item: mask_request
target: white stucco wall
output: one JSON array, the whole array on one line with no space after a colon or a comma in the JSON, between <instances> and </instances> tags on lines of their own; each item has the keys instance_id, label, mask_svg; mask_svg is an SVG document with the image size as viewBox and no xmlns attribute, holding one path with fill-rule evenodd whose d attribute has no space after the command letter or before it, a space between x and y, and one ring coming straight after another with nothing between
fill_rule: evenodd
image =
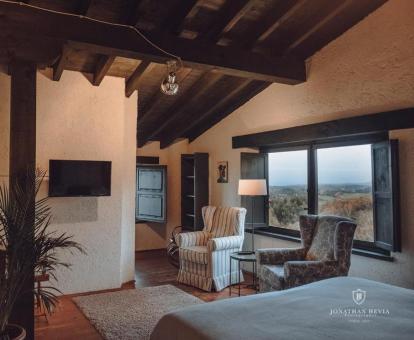
<instances>
[{"instance_id":1,"label":"white stucco wall","mask_svg":"<svg viewBox=\"0 0 414 340\"><path fill-rule=\"evenodd\" d=\"M124 95L124 80L107 76L99 87L93 87L81 73L65 71L58 83L38 72L37 85L37 165L43 169L48 169L48 159L100 160L112 161L112 192L110 197L70 198L50 198L53 216L51 228L69 234L86 249L87 255L63 253L62 259L73 264L71 270L62 269L58 273L58 288L65 293L74 293L121 287L122 283L134 279L134 255L135 223L134 218L135 196L135 167L137 99L136 94L127 99ZM0 119L2 124L0 140L0 175L8 176L8 128L3 127L3 123L8 124L9 110L9 77L1 73L0 80ZM42 193L47 193L47 178Z\"/></svg>"},{"instance_id":2,"label":"white stucco wall","mask_svg":"<svg viewBox=\"0 0 414 340\"><path fill-rule=\"evenodd\" d=\"M234 112L189 145L189 151L206 152L210 153L210 193L211 203L215 205L240 205L240 199L237 193L237 186L240 175L240 152L247 150L232 149L232 136L303 125L335 119L410 107L414 107L414 0L390 0L381 7L308 60L308 78L305 83L293 86L274 84ZM400 166L402 189L401 195L402 209L402 242L403 252L394 254L395 262L390 263L354 255L352 259L351 275L359 276L407 287L414 288L414 188L411 174L414 170L414 130L392 132L392 136L400 138L401 156ZM229 161L229 184L217 184L215 175L217 161ZM256 246L263 247L298 246L294 243L257 236Z\"/></svg>"}]
</instances>

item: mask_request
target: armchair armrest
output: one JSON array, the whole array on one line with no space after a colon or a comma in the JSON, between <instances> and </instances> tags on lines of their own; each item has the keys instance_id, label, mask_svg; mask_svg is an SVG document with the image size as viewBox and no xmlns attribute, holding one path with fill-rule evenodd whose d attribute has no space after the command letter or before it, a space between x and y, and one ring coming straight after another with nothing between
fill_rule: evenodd
<instances>
[{"instance_id":1,"label":"armchair armrest","mask_svg":"<svg viewBox=\"0 0 414 340\"><path fill-rule=\"evenodd\" d=\"M279 265L284 263L288 261L297 261L304 260L306 251L304 248L271 248L267 249L260 249L256 250L256 256L258 265L268 264L271 265Z\"/></svg>"},{"instance_id":2,"label":"armchair armrest","mask_svg":"<svg viewBox=\"0 0 414 340\"><path fill-rule=\"evenodd\" d=\"M209 251L217 251L219 250L240 248L243 242L244 237L242 236L226 236L228 237L223 237L210 239L207 243L207 247Z\"/></svg>"},{"instance_id":3,"label":"armchair armrest","mask_svg":"<svg viewBox=\"0 0 414 340\"><path fill-rule=\"evenodd\" d=\"M202 246L206 245L210 237L209 233L205 231L195 231L197 232L193 232L181 233L176 236L176 241L178 246L181 247L198 246Z\"/></svg>"},{"instance_id":4,"label":"armchair armrest","mask_svg":"<svg viewBox=\"0 0 414 340\"><path fill-rule=\"evenodd\" d=\"M338 276L338 261L289 261L284 264L285 282L285 288L290 288L324 279L333 277Z\"/></svg>"}]
</instances>

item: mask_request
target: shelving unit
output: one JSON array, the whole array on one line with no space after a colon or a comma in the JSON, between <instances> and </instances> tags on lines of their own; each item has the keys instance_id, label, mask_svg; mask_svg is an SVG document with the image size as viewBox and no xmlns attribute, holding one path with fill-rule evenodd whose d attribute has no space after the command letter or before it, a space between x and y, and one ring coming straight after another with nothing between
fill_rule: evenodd
<instances>
[{"instance_id":1,"label":"shelving unit","mask_svg":"<svg viewBox=\"0 0 414 340\"><path fill-rule=\"evenodd\" d=\"M208 205L209 199L209 189L208 185L209 175L208 153L195 153L193 154L183 154L181 157L181 224L185 230L193 231L202 229L203 227L202 215L201 211L202 207Z\"/></svg>"}]
</instances>

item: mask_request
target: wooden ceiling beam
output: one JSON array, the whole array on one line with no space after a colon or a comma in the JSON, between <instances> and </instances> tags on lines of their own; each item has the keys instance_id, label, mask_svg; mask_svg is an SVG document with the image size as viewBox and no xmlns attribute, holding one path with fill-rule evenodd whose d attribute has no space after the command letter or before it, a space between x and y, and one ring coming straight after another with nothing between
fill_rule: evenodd
<instances>
[{"instance_id":1,"label":"wooden ceiling beam","mask_svg":"<svg viewBox=\"0 0 414 340\"><path fill-rule=\"evenodd\" d=\"M285 0L278 3L276 8L267 12L249 31L243 38L243 40L240 44L247 49L252 49L257 42L267 36L275 29L279 22L284 21L289 17L293 15L300 6L302 6L305 0Z\"/></svg>"},{"instance_id":2,"label":"wooden ceiling beam","mask_svg":"<svg viewBox=\"0 0 414 340\"><path fill-rule=\"evenodd\" d=\"M203 32L197 36L197 38L210 40L215 42L219 39L223 32L227 31L230 27L234 26L237 21L253 6L254 0L234 0L230 1L226 1L222 7L219 11L217 18L211 27L207 31Z\"/></svg>"},{"instance_id":3,"label":"wooden ceiling beam","mask_svg":"<svg viewBox=\"0 0 414 340\"><path fill-rule=\"evenodd\" d=\"M212 86L220 80L222 76L216 73L206 72L185 92L181 94L171 109L168 109L168 116L163 112L158 115L146 115L141 119L139 119L138 130L138 148L146 144L150 139L163 131L171 124L176 121L181 119L185 114L186 109L193 104L197 102L208 90ZM187 122L183 123L187 125Z\"/></svg>"},{"instance_id":4,"label":"wooden ceiling beam","mask_svg":"<svg viewBox=\"0 0 414 340\"><path fill-rule=\"evenodd\" d=\"M230 81L233 88L225 95L224 95L210 106L203 106L197 105L200 107L204 107L204 110L202 110L195 115L191 110L187 111L188 115L186 119L188 123L184 125L176 125L168 129L169 133L164 135L161 141L161 147L167 147L171 144L177 139L181 137L185 137L187 133L208 117L216 114L219 110L224 108L228 105L238 97L242 89L252 82L246 79L240 78L236 78Z\"/></svg>"},{"instance_id":5,"label":"wooden ceiling beam","mask_svg":"<svg viewBox=\"0 0 414 340\"><path fill-rule=\"evenodd\" d=\"M305 60L326 45L331 41L335 39L364 18L370 13L378 8L389 0L353 0L351 4L342 8L339 14L330 16L308 34L300 39L296 44L289 49L289 54L297 56Z\"/></svg>"},{"instance_id":6,"label":"wooden ceiling beam","mask_svg":"<svg viewBox=\"0 0 414 340\"><path fill-rule=\"evenodd\" d=\"M68 58L68 54L69 50L67 46L65 44L62 49L62 52L59 58L53 66L53 74L52 79L55 81L59 81L61 77L65 67L67 63Z\"/></svg>"},{"instance_id":7,"label":"wooden ceiling beam","mask_svg":"<svg viewBox=\"0 0 414 340\"><path fill-rule=\"evenodd\" d=\"M107 73L115 59L115 56L109 56L103 55L99 57L94 74L92 84L95 86L99 86L101 82Z\"/></svg>"},{"instance_id":8,"label":"wooden ceiling beam","mask_svg":"<svg viewBox=\"0 0 414 340\"><path fill-rule=\"evenodd\" d=\"M138 90L142 80L142 76L143 76L145 72L149 72L154 66L149 61L143 60L128 79L126 80L125 91L125 96L130 97L135 90Z\"/></svg>"},{"instance_id":9,"label":"wooden ceiling beam","mask_svg":"<svg viewBox=\"0 0 414 340\"><path fill-rule=\"evenodd\" d=\"M119 22L126 25L135 26L137 23L139 18L138 17L138 9L139 7L142 2L142 0L126 0L125 6L124 9L121 14Z\"/></svg>"},{"instance_id":10,"label":"wooden ceiling beam","mask_svg":"<svg viewBox=\"0 0 414 340\"><path fill-rule=\"evenodd\" d=\"M186 137L188 138L191 143L193 141L213 126L219 122L238 108L247 102L252 98L267 88L272 83L268 83L259 81L251 81L248 85L239 91L239 93L234 97L234 101L227 105L223 107L218 109L215 113L208 116L196 126L193 127Z\"/></svg>"},{"instance_id":11,"label":"wooden ceiling beam","mask_svg":"<svg viewBox=\"0 0 414 340\"><path fill-rule=\"evenodd\" d=\"M75 11L76 14L81 15L87 16L88 14L89 9L92 2L92 0L78 0L78 3L76 8Z\"/></svg>"},{"instance_id":12,"label":"wooden ceiling beam","mask_svg":"<svg viewBox=\"0 0 414 340\"><path fill-rule=\"evenodd\" d=\"M0 12L4 18L0 23L0 28L12 32L16 29L26 32L28 35L33 34L72 41L71 45L94 53L118 56L161 63L171 58L149 44L130 28L126 27L116 27L79 18L66 16L56 13L45 12L40 10L13 3L0 3ZM297 84L306 81L306 74L305 63L291 58L270 57L257 53L244 51L239 49L171 36L152 37L160 46L183 59L185 66L205 70L214 70L223 74L260 80L290 84Z\"/></svg>"},{"instance_id":13,"label":"wooden ceiling beam","mask_svg":"<svg viewBox=\"0 0 414 340\"><path fill-rule=\"evenodd\" d=\"M197 5L198 0L181 0L173 12L169 14L169 17L164 24L162 28L162 31L170 33L177 34L182 30L182 26L187 16L193 9Z\"/></svg>"}]
</instances>

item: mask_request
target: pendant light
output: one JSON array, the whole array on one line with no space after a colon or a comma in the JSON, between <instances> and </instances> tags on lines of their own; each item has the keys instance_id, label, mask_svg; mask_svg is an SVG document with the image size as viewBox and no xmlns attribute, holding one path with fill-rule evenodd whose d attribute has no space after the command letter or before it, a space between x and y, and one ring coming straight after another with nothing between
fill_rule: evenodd
<instances>
[{"instance_id":1,"label":"pendant light","mask_svg":"<svg viewBox=\"0 0 414 340\"><path fill-rule=\"evenodd\" d=\"M178 69L176 60L169 60L166 64L167 68L167 72L166 76L162 82L160 88L161 88L161 92L167 95L173 96L177 94L179 89L179 85L177 81L177 77L176 73Z\"/></svg>"}]
</instances>

